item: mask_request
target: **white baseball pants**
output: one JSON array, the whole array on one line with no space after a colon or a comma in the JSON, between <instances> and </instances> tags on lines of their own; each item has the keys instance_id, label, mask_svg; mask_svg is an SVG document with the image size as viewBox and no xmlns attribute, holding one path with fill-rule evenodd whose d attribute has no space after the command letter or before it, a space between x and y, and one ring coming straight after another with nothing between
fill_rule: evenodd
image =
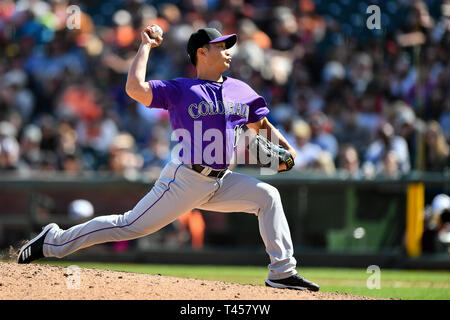
<instances>
[{"instance_id":1,"label":"white baseball pants","mask_svg":"<svg viewBox=\"0 0 450 320\"><path fill-rule=\"evenodd\" d=\"M293 247L289 227L283 210L280 196L278 191L275 187L251 177L228 170L224 176L220 179L205 176L174 160L166 165L151 191L139 201L133 209L121 215L100 216L66 230L54 228L49 231L44 241L43 252L46 257L64 257L76 251L96 244L114 241L121 241L135 239L155 232L172 222L186 212L195 208L219 212L246 212L255 214L258 218L260 233L270 259L268 279L275 280L288 277L296 273L296 261L293 255Z\"/></svg>"}]
</instances>

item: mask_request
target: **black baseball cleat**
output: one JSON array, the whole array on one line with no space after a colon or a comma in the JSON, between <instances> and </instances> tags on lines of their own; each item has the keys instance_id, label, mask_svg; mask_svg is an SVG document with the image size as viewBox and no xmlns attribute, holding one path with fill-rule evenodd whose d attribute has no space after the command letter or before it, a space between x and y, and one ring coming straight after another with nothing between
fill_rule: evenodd
<instances>
[{"instance_id":1,"label":"black baseball cleat","mask_svg":"<svg viewBox=\"0 0 450 320\"><path fill-rule=\"evenodd\" d=\"M313 291L319 291L320 287L316 284L302 277L298 274L293 275L287 278L276 280L272 280L266 279L265 284L269 287L284 289L306 290Z\"/></svg>"},{"instance_id":2,"label":"black baseball cleat","mask_svg":"<svg viewBox=\"0 0 450 320\"><path fill-rule=\"evenodd\" d=\"M27 264L35 260L40 259L44 257L43 250L43 246L46 234L53 228L59 225L52 223L43 228L42 232L37 236L31 240L21 248L19 253L17 262L20 264Z\"/></svg>"}]
</instances>

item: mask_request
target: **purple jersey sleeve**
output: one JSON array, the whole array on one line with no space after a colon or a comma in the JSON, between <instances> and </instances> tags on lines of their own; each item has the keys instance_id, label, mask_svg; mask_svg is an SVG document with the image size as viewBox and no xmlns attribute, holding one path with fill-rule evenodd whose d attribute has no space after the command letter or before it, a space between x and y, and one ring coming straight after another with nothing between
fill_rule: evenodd
<instances>
[{"instance_id":1,"label":"purple jersey sleeve","mask_svg":"<svg viewBox=\"0 0 450 320\"><path fill-rule=\"evenodd\" d=\"M152 108L161 108L167 110L170 105L177 104L180 96L181 96L181 90L179 82L175 80L153 80L149 81L150 86L152 90L153 96L152 103L147 107Z\"/></svg>"},{"instance_id":2,"label":"purple jersey sleeve","mask_svg":"<svg viewBox=\"0 0 450 320\"><path fill-rule=\"evenodd\" d=\"M257 93L246 83L240 80L233 79L237 83L239 87L234 91L238 92L237 96L238 98L237 100L246 104L249 106L249 113L247 123L253 123L258 121L262 119L270 112L268 108L267 104L264 98Z\"/></svg>"},{"instance_id":3,"label":"purple jersey sleeve","mask_svg":"<svg viewBox=\"0 0 450 320\"><path fill-rule=\"evenodd\" d=\"M258 96L258 97L249 103L248 102L249 108L249 115L247 123L253 123L258 121L262 119L269 113L269 108L268 110L267 104L264 98L260 96Z\"/></svg>"}]
</instances>

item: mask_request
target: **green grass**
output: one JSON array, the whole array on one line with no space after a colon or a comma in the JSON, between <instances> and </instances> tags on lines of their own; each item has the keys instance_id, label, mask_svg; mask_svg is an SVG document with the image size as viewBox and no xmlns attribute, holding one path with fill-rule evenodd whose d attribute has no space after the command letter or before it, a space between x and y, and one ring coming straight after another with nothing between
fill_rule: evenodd
<instances>
[{"instance_id":1,"label":"green grass","mask_svg":"<svg viewBox=\"0 0 450 320\"><path fill-rule=\"evenodd\" d=\"M380 278L380 289L368 289L366 284L368 279L372 274L366 272L366 269L322 268L298 268L299 273L309 279L319 284L323 292L334 292L381 298L424 300L450 300L450 271L391 270L381 269ZM263 267L237 266L213 266L138 264L106 263L64 262L52 262L47 263L60 266L76 265L83 268L89 268L161 275L238 283L245 284L264 285L264 280L267 275L267 269Z\"/></svg>"}]
</instances>

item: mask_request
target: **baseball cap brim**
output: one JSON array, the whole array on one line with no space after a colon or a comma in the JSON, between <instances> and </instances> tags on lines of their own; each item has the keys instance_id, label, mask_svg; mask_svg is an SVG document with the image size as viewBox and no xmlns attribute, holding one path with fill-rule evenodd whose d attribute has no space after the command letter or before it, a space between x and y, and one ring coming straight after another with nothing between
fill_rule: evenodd
<instances>
[{"instance_id":1,"label":"baseball cap brim","mask_svg":"<svg viewBox=\"0 0 450 320\"><path fill-rule=\"evenodd\" d=\"M229 34L231 35L227 35L219 37L209 42L210 43L216 43L224 41L227 49L232 47L237 41L237 35L235 34Z\"/></svg>"}]
</instances>

